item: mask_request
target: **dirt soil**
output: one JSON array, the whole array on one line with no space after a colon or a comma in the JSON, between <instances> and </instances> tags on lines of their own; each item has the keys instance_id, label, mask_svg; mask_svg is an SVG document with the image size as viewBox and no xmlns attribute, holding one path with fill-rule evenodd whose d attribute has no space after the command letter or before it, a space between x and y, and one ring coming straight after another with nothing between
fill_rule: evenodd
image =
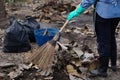
<instances>
[{"instance_id":1,"label":"dirt soil","mask_svg":"<svg viewBox=\"0 0 120 80\"><path fill-rule=\"evenodd\" d=\"M24 64L26 61L25 62L24 55L27 53L32 52L32 50L33 50L37 47L39 46L35 43L31 43L32 49L31 51L23 53L6 53L2 52L2 39L0 39L0 65L3 64L11 63L11 65L6 67L0 68L0 80L10 80L10 78L8 76L9 73L16 70L19 66L20 64ZM62 38L71 40L72 42L73 40L77 42L79 46L81 46L84 40L86 44L88 44L89 47L94 51L96 51L96 38L91 38L85 39L85 36L80 35L75 33L65 34L67 33L62 33ZM76 27L84 27L86 25L90 27L91 29L95 29L93 27L92 18L92 14L83 14L85 15L81 15L81 16L74 19L73 22L68 25L67 28ZM37 71L34 69L32 70L25 70L22 77L19 77L13 80L42 80L40 75L39 77L38 75L40 74L35 72ZM107 78L95 77L89 77L86 79L84 80L120 80L120 70L119 68L117 72L110 71L112 70L110 68L108 71L108 76ZM53 80L69 80L67 75L66 74L62 72L62 70L60 71L56 71L55 74L58 74L54 76ZM117 51L118 53L118 58L117 65L120 69L120 36L119 34L116 36L118 49ZM27 15L28 11L27 13L25 10L22 10L21 15L19 16L24 16L23 14L24 13L25 14L26 13ZM49 28L50 26L52 27L56 27L56 25L52 24L50 25L49 23ZM57 24L57 25L59 29L61 25L59 24ZM68 42L66 41L60 41L63 42ZM3 36L3 31L1 35ZM43 24L42 27L44 27ZM24 11L26 12L25 13L24 12L23 12Z\"/></svg>"}]
</instances>

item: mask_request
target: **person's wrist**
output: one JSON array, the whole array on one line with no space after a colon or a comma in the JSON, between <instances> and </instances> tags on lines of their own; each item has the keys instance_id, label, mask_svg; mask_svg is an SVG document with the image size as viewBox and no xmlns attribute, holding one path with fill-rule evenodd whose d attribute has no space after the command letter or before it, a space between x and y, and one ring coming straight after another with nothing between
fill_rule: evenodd
<instances>
[{"instance_id":1,"label":"person's wrist","mask_svg":"<svg viewBox=\"0 0 120 80\"><path fill-rule=\"evenodd\" d=\"M79 14L83 13L83 12L87 9L83 8L81 5L77 7L76 12Z\"/></svg>"},{"instance_id":2,"label":"person's wrist","mask_svg":"<svg viewBox=\"0 0 120 80\"><path fill-rule=\"evenodd\" d=\"M79 6L73 11L68 15L67 20L69 20L69 21L73 18L78 16L85 11L85 7L84 9L81 5Z\"/></svg>"}]
</instances>

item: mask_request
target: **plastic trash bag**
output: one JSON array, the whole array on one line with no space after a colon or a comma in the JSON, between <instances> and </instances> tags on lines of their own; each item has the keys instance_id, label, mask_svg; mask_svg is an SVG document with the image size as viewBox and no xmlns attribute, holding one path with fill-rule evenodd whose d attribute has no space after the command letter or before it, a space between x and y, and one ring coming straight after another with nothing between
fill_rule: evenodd
<instances>
[{"instance_id":1,"label":"plastic trash bag","mask_svg":"<svg viewBox=\"0 0 120 80\"><path fill-rule=\"evenodd\" d=\"M13 19L10 24L8 28L6 30L4 35L3 48L3 52L12 53L23 52L27 51L31 49L30 41L29 40L28 31L26 31L26 28L15 19Z\"/></svg>"},{"instance_id":2,"label":"plastic trash bag","mask_svg":"<svg viewBox=\"0 0 120 80\"><path fill-rule=\"evenodd\" d=\"M40 28L40 24L32 17L28 16L28 17L25 18L27 19L19 21L20 24L24 26L28 34L30 42L36 42L34 35L34 30L39 29Z\"/></svg>"}]
</instances>

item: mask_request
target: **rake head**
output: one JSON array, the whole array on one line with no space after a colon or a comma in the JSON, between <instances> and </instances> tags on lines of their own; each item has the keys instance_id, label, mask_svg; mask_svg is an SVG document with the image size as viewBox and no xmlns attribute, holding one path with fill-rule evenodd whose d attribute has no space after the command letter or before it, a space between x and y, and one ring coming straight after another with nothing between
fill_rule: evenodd
<instances>
[{"instance_id":1,"label":"rake head","mask_svg":"<svg viewBox=\"0 0 120 80\"><path fill-rule=\"evenodd\" d=\"M51 68L53 63L55 53L55 49L56 41L53 40L48 42L42 46L28 58L28 61L32 63L33 64L34 64L39 68L43 70L46 70L47 68Z\"/></svg>"}]
</instances>

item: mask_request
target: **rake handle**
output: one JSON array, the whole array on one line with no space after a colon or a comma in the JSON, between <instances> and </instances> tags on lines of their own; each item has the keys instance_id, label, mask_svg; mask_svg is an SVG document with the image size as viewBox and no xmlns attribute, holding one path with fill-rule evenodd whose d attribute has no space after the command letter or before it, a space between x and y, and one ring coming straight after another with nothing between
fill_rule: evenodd
<instances>
[{"instance_id":1,"label":"rake handle","mask_svg":"<svg viewBox=\"0 0 120 80\"><path fill-rule=\"evenodd\" d=\"M62 32L64 28L65 28L69 21L67 20L61 28L59 32Z\"/></svg>"},{"instance_id":2,"label":"rake handle","mask_svg":"<svg viewBox=\"0 0 120 80\"><path fill-rule=\"evenodd\" d=\"M59 33L63 31L63 30L67 25L69 21L67 19L66 21L59 31L54 37L53 40L56 41L57 41L57 40L59 37Z\"/></svg>"}]
</instances>

